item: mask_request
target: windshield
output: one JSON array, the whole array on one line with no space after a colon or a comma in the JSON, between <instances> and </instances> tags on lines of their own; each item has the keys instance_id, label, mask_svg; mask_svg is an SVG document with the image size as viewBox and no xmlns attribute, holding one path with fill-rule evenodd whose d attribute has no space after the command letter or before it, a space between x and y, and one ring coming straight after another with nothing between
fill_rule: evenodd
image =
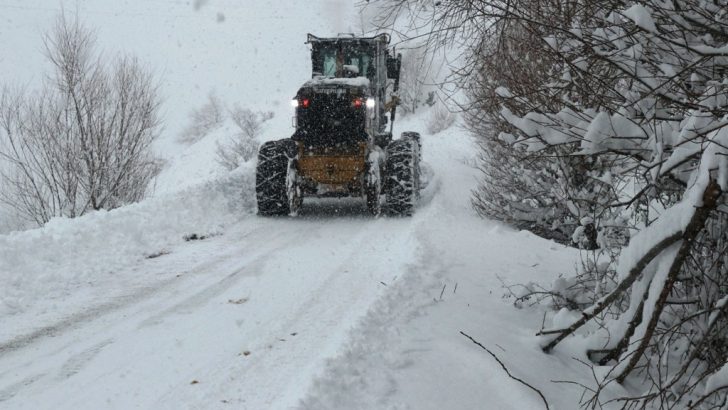
<instances>
[{"instance_id":1,"label":"windshield","mask_svg":"<svg viewBox=\"0 0 728 410\"><path fill-rule=\"evenodd\" d=\"M362 76L370 78L374 78L374 71L370 47L362 45L332 45L321 46L319 53L313 53L317 57L318 61L314 61L314 71L316 71L316 67L320 67L320 74L329 77L343 77L347 76L343 66L349 66L356 69L354 73L347 75Z\"/></svg>"}]
</instances>

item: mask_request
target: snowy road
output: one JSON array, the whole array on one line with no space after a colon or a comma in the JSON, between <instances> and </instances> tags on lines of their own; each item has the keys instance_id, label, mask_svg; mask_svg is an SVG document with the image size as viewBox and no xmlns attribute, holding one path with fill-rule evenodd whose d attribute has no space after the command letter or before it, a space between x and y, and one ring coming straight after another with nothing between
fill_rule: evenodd
<instances>
[{"instance_id":1,"label":"snowy road","mask_svg":"<svg viewBox=\"0 0 728 410\"><path fill-rule=\"evenodd\" d=\"M34 317L32 307L10 318L11 327L0 332L0 409L182 408L305 409L372 408L532 408L539 405L538 398L513 381L458 332L465 329L492 346L503 346L504 361L521 364L516 373L543 381L554 366L570 372L578 365L541 354L532 335L539 325L539 315L514 309L502 296L501 275L512 281L549 280L573 260L573 254L529 234L515 232L476 217L468 204L477 171L468 163L474 152L470 140L455 133L424 138L424 156L436 175L427 187L414 218L371 218L360 201L323 201L305 206L299 218L262 218L250 215L224 229L221 235L180 244L163 256L145 260L112 274L86 292L104 290L109 294L84 297L82 290L65 291L70 295L46 303L57 315ZM557 403L573 399L548 383L544 391Z\"/></svg>"},{"instance_id":2,"label":"snowy road","mask_svg":"<svg viewBox=\"0 0 728 410\"><path fill-rule=\"evenodd\" d=\"M206 406L213 402L245 403L248 408L284 407L300 398L320 363L320 359L335 354L348 329L381 293L386 283L394 280L413 253L412 227L418 220L370 219L356 203L344 209L350 215L335 215L330 208L311 210L297 219L250 219L225 235L195 244L189 254L164 256L180 274L151 288L140 288L114 303L94 307L67 320L27 342L13 342L0 347L0 405L22 408L62 407L69 408L133 407L178 407L180 401Z\"/></svg>"},{"instance_id":3,"label":"snowy road","mask_svg":"<svg viewBox=\"0 0 728 410\"><path fill-rule=\"evenodd\" d=\"M285 408L296 404L304 395L314 376L321 372L324 360L337 354L351 327L414 260L417 227L433 217L431 205L424 204L414 218L371 218L359 201L329 201L305 207L299 218L249 218L232 227L222 235L191 243L174 253L145 261L135 269L149 270L150 282L67 314L52 324L17 334L0 343L0 407L15 408L178 408L181 402L192 408L228 403L252 409ZM438 184L434 181L422 201L427 202Z\"/></svg>"}]
</instances>

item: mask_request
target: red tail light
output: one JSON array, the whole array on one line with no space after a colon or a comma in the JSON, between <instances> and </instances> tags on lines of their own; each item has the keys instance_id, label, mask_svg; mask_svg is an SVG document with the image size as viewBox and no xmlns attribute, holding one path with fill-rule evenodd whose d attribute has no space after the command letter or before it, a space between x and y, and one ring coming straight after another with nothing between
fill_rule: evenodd
<instances>
[{"instance_id":1,"label":"red tail light","mask_svg":"<svg viewBox=\"0 0 728 410\"><path fill-rule=\"evenodd\" d=\"M364 102L362 98L356 98L355 100L354 98L353 104L355 108L360 108L363 106Z\"/></svg>"}]
</instances>

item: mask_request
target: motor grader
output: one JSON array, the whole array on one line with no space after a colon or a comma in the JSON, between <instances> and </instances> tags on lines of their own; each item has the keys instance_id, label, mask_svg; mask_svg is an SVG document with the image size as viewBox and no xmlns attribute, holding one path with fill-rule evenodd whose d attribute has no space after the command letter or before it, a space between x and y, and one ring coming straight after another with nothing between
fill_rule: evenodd
<instances>
[{"instance_id":1,"label":"motor grader","mask_svg":"<svg viewBox=\"0 0 728 410\"><path fill-rule=\"evenodd\" d=\"M378 216L383 210L394 215L412 215L420 192L420 138L417 132L405 132L397 139L392 139L392 125L395 118L402 56L389 50L390 37L385 34L369 37L356 37L352 35L341 35L331 38L320 38L309 34L307 43L311 48L312 78L303 84L291 102L295 110L295 131L290 138L266 142L259 148L256 175L256 196L259 215L297 215L306 197L359 197L365 199L368 210Z\"/></svg>"}]
</instances>

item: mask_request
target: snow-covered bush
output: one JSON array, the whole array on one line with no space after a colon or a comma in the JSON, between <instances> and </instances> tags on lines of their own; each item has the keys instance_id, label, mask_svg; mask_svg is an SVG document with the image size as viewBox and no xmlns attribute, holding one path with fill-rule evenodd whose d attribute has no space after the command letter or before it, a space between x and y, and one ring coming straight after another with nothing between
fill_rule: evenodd
<instances>
[{"instance_id":1,"label":"snow-covered bush","mask_svg":"<svg viewBox=\"0 0 728 410\"><path fill-rule=\"evenodd\" d=\"M478 187L473 194L473 205L480 214L564 243L590 249L600 247L597 238L606 228L596 224L605 213L611 214L611 209L607 206L616 194L610 185L601 182L607 170L604 158L571 155L579 150L579 145L565 141L561 144L545 145L536 151L515 145L517 129L504 117L503 110L524 115L536 104L554 109L565 105L560 97L566 93L559 89L543 95L540 91L560 77L553 67L558 65L558 59L548 55L539 44L542 33L516 22L484 26L481 40L468 51L465 73L459 80L469 100L464 110L466 127L479 141L481 149L479 167L483 174ZM554 24L571 18L567 13L547 13ZM522 7L534 7L533 2L523 2ZM519 96L529 96L527 101Z\"/></svg>"},{"instance_id":2,"label":"snow-covered bush","mask_svg":"<svg viewBox=\"0 0 728 410\"><path fill-rule=\"evenodd\" d=\"M224 105L218 96L211 92L205 104L198 108L193 110L190 114L190 122L182 132L179 137L179 141L187 144L191 144L200 140L206 136L212 131L222 126L225 118L224 109Z\"/></svg>"},{"instance_id":3,"label":"snow-covered bush","mask_svg":"<svg viewBox=\"0 0 728 410\"><path fill-rule=\"evenodd\" d=\"M229 137L225 143L218 142L216 152L218 162L226 169L231 170L250 160L256 155L259 144L258 138L261 132L263 124L274 117L273 112L255 112L249 109L235 106L230 111L230 116L237 128L235 134Z\"/></svg>"},{"instance_id":4,"label":"snow-covered bush","mask_svg":"<svg viewBox=\"0 0 728 410\"><path fill-rule=\"evenodd\" d=\"M725 400L725 391L706 389L705 383L726 362L726 317L722 302L726 296L725 247L720 244L726 228L721 193L728 177L728 165L723 158L728 153L727 104L728 88L724 71L728 28L724 6L681 2L648 2L602 5L583 20L575 19L562 29L545 35L544 52L566 61L553 67L560 75L560 80L549 84L539 93L562 94L569 104L551 109L525 95L517 96L532 107L527 113L516 115L504 108L501 115L516 129L514 142L532 153L569 143L579 146L572 156L604 158L611 164L608 182L621 197L609 206L640 217L639 202L646 204L648 210L661 201L657 215L649 215L633 227L640 230L614 261L617 286L583 310L578 320L539 332L545 337L544 348L547 352L590 321L602 319L602 327L589 333L592 347L586 352L596 363L613 367L600 383L623 382L630 376L644 377L654 382L626 402L641 405L654 401L678 407L701 402L709 407ZM512 10L528 25L548 30L549 23L523 10ZM682 193L664 189L667 181L682 185ZM635 187L630 193L616 189L621 180ZM618 314L618 318L600 316L608 312ZM589 92L593 100L579 98Z\"/></svg>"},{"instance_id":5,"label":"snow-covered bush","mask_svg":"<svg viewBox=\"0 0 728 410\"><path fill-rule=\"evenodd\" d=\"M432 108L426 124L428 133L433 134L439 133L451 127L456 122L456 114L450 111L444 103L438 101Z\"/></svg>"},{"instance_id":6,"label":"snow-covered bush","mask_svg":"<svg viewBox=\"0 0 728 410\"><path fill-rule=\"evenodd\" d=\"M273 118L273 112L257 112L241 107L236 104L231 106L211 92L206 103L199 108L192 111L190 118L190 123L180 136L180 142L187 143L194 143L210 135L217 137L220 133L227 133L222 140L216 141L216 158L218 163L227 170L233 170L254 157L260 144L259 139L263 124ZM232 123L229 128L228 123Z\"/></svg>"},{"instance_id":7,"label":"snow-covered bush","mask_svg":"<svg viewBox=\"0 0 728 410\"><path fill-rule=\"evenodd\" d=\"M429 71L428 58L425 52L425 49L420 47L406 50L402 53L402 64L400 74L400 87L398 94L400 100L399 109L403 115L415 113L417 109L425 103L427 99L427 92L432 87L426 84L432 83Z\"/></svg>"},{"instance_id":8,"label":"snow-covered bush","mask_svg":"<svg viewBox=\"0 0 728 410\"><path fill-rule=\"evenodd\" d=\"M142 199L150 182L159 171L161 164L152 156L150 147L157 134L159 98L150 76L134 57L124 56L112 59L106 65L94 48L95 39L91 31L61 15L54 28L44 39L46 55L54 71L37 93L15 92L5 89L0 96L0 157L4 160L0 172L0 200L23 218L41 225L56 216L76 217L93 210L111 209Z\"/></svg>"}]
</instances>

